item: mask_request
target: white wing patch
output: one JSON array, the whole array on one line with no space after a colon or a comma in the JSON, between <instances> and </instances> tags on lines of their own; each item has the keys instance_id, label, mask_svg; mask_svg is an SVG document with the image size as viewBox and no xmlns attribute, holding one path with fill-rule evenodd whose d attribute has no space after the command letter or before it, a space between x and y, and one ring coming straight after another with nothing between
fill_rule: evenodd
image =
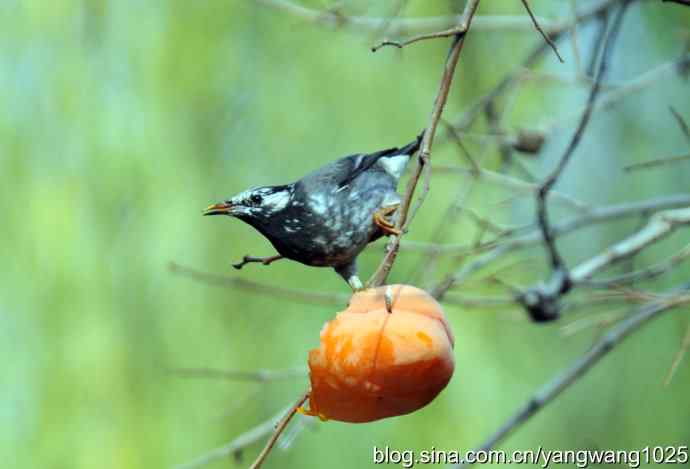
<instances>
[{"instance_id":1,"label":"white wing patch","mask_svg":"<svg viewBox=\"0 0 690 469\"><path fill-rule=\"evenodd\" d=\"M395 155L397 156L385 157L378 160L378 164L387 172L392 176L397 179L401 177L409 160L410 155Z\"/></svg>"},{"instance_id":2,"label":"white wing patch","mask_svg":"<svg viewBox=\"0 0 690 469\"><path fill-rule=\"evenodd\" d=\"M320 215L324 215L328 208L328 204L326 196L322 193L316 193L309 196L310 207L313 212Z\"/></svg>"}]
</instances>

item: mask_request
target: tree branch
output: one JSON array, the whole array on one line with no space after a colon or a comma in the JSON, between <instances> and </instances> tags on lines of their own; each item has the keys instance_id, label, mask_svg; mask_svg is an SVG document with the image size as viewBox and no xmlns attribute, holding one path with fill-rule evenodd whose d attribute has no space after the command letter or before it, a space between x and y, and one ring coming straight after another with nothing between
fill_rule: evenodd
<instances>
[{"instance_id":1,"label":"tree branch","mask_svg":"<svg viewBox=\"0 0 690 469\"><path fill-rule=\"evenodd\" d=\"M280 370L266 370L262 369L249 371L217 369L211 368L172 368L167 371L177 376L197 378L219 379L235 381L246 381L263 383L288 380L304 377L308 375L306 368L295 368Z\"/></svg>"},{"instance_id":2,"label":"tree branch","mask_svg":"<svg viewBox=\"0 0 690 469\"><path fill-rule=\"evenodd\" d=\"M276 424L293 408L293 404L281 410L269 419L253 428L243 433L228 443L212 450L201 456L187 463L175 466L175 469L195 469L203 466L220 459L225 459L233 455L236 455L246 448L257 442L274 431Z\"/></svg>"},{"instance_id":3,"label":"tree branch","mask_svg":"<svg viewBox=\"0 0 690 469\"><path fill-rule=\"evenodd\" d=\"M512 416L475 451L487 451L496 446L562 393L586 374L591 368L625 339L642 326L663 313L678 306L690 303L690 296L681 294L687 292L690 288L690 284L687 284L680 289L669 293L668 297L652 302L635 310L631 315L608 333L568 369L540 388L526 404ZM470 466L467 464L455 466L459 467Z\"/></svg>"},{"instance_id":4,"label":"tree branch","mask_svg":"<svg viewBox=\"0 0 690 469\"><path fill-rule=\"evenodd\" d=\"M530 289L518 298L533 320L538 322L556 320L559 315L559 299L571 289L572 283L566 266L557 249L548 216L548 195L552 188L556 184L579 144L590 119L596 99L599 93L603 78L606 74L614 45L618 36L624 14L632 0L624 0L614 20L610 31L604 42L602 55L595 78L594 84L588 98L586 106L579 123L565 151L554 170L545 178L537 193L537 220L551 264L552 276L548 281Z\"/></svg>"},{"instance_id":5,"label":"tree branch","mask_svg":"<svg viewBox=\"0 0 690 469\"><path fill-rule=\"evenodd\" d=\"M255 461L250 467L250 469L259 469L263 464L263 463L272 449L276 442L298 410L310 396L310 389L301 396L295 404L293 404L289 410L279 422L270 438Z\"/></svg>"},{"instance_id":6,"label":"tree branch","mask_svg":"<svg viewBox=\"0 0 690 469\"><path fill-rule=\"evenodd\" d=\"M398 211L398 219L395 228L403 232L409 225L408 214L415 190L421 175L426 165L430 164L431 150L436 130L446 102L456 67L464 42L466 35L479 4L479 0L468 0L460 24L465 26L464 32L458 33L455 37L449 51L439 88L429 120L422 139L416 165L408 183ZM366 285L371 287L379 286L385 282L396 258L402 236L394 236L388 250L383 260Z\"/></svg>"},{"instance_id":7,"label":"tree branch","mask_svg":"<svg viewBox=\"0 0 690 469\"><path fill-rule=\"evenodd\" d=\"M219 275L201 271L172 262L169 265L169 269L172 273L184 276L200 282L216 286L233 287L245 290L252 293L261 294L267 294L272 296L285 298L290 300L304 303L330 305L343 305L347 303L349 299L349 295L334 293L323 292L313 289L296 289L269 285L256 282L239 277L232 277L223 275Z\"/></svg>"},{"instance_id":8,"label":"tree branch","mask_svg":"<svg viewBox=\"0 0 690 469\"><path fill-rule=\"evenodd\" d=\"M575 217L555 225L552 229L552 233L555 238L594 224L609 222L624 218L661 210L686 207L690 206L690 195L681 194L629 203L612 205L593 209L585 215ZM446 247L446 252L460 253L469 252L473 249L484 254L455 273L448 276L432 290L432 295L440 301L449 289L462 283L466 278L507 254L514 251L539 244L542 240L542 235L540 231L535 231L499 244L491 242L475 247L466 245Z\"/></svg>"},{"instance_id":9,"label":"tree branch","mask_svg":"<svg viewBox=\"0 0 690 469\"><path fill-rule=\"evenodd\" d=\"M543 30L537 20L534 16L529 6L527 0L521 0L527 12L533 23L536 30L541 34L545 41L552 49L558 58L561 63L565 62L564 61L559 52L555 44Z\"/></svg>"},{"instance_id":10,"label":"tree branch","mask_svg":"<svg viewBox=\"0 0 690 469\"><path fill-rule=\"evenodd\" d=\"M633 256L645 248L667 236L678 226L690 225L690 207L681 209L671 210L657 213L653 216L645 228L622 241L609 247L602 253L580 264L572 269L570 274L573 284L579 284L589 279L597 272L618 262L623 259Z\"/></svg>"}]
</instances>

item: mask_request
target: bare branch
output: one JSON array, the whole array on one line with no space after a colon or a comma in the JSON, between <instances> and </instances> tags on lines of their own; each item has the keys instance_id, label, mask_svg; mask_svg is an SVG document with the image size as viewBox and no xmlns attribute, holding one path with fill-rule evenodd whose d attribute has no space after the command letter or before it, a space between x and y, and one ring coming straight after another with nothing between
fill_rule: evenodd
<instances>
[{"instance_id":1,"label":"bare branch","mask_svg":"<svg viewBox=\"0 0 690 469\"><path fill-rule=\"evenodd\" d=\"M684 357L690 347L690 323L688 325L685 336L683 340L679 349L674 358L671 366L664 380L664 386L668 386L670 383L675 373L678 366Z\"/></svg>"},{"instance_id":2,"label":"bare branch","mask_svg":"<svg viewBox=\"0 0 690 469\"><path fill-rule=\"evenodd\" d=\"M318 10L308 8L288 0L256 0L258 3L292 15L305 21L322 24L333 27L346 27L354 30L367 32L378 31L385 27L388 34L395 36L429 33L433 31L443 30L456 26L462 19L462 15L454 15L416 18L399 18L356 16L348 16L337 10ZM492 15L479 17L482 31L524 31L532 27L531 20L522 16L509 16ZM559 30L570 24L569 18L558 21L551 21L545 18L538 19L547 31L552 32ZM613 0L604 0L608 2Z\"/></svg>"},{"instance_id":3,"label":"bare branch","mask_svg":"<svg viewBox=\"0 0 690 469\"><path fill-rule=\"evenodd\" d=\"M496 172L479 167L473 167L469 169L453 165L435 165L432 171L441 173L446 172L452 172L469 175L489 184L500 186L519 193L523 193L533 195L538 191L539 185L508 175ZM579 212L587 212L589 207L586 203L570 196L554 190L551 192L551 196L563 204Z\"/></svg>"},{"instance_id":4,"label":"bare branch","mask_svg":"<svg viewBox=\"0 0 690 469\"><path fill-rule=\"evenodd\" d=\"M262 465L278 439L298 410L310 396L310 389L304 393L279 422L271 437L255 461L250 467L250 469L259 469Z\"/></svg>"},{"instance_id":5,"label":"bare branch","mask_svg":"<svg viewBox=\"0 0 690 469\"><path fill-rule=\"evenodd\" d=\"M261 294L267 294L273 296L285 298L290 300L305 303L330 305L345 305L349 299L349 296L338 293L331 293L323 292L313 289L295 289L283 287L278 287L255 282L239 277L233 277L209 273L197 270L171 262L168 269L173 273L185 276L197 281L208 284L218 286L239 288L252 293Z\"/></svg>"},{"instance_id":6,"label":"bare branch","mask_svg":"<svg viewBox=\"0 0 690 469\"><path fill-rule=\"evenodd\" d=\"M564 61L557 49L556 45L542 29L537 20L534 16L528 4L527 0L521 0L530 17L536 29L542 36L546 42L552 49L558 58L561 63L565 62Z\"/></svg>"},{"instance_id":7,"label":"bare branch","mask_svg":"<svg viewBox=\"0 0 690 469\"><path fill-rule=\"evenodd\" d=\"M450 48L437 94L428 124L425 130L418 155L417 162L406 188L406 190L399 208L396 229L403 231L407 228L411 220L407 218L417 184L425 166L430 163L431 149L436 130L446 102L454 74L466 35L464 32L455 36ZM400 243L401 236L393 236L387 253L376 271L369 280L368 286L379 286L385 282L396 258ZM465 33L469 30L474 15L479 4L479 0L468 0L460 24L465 25Z\"/></svg>"},{"instance_id":8,"label":"bare branch","mask_svg":"<svg viewBox=\"0 0 690 469\"><path fill-rule=\"evenodd\" d=\"M582 282L583 285L598 288L609 288L633 283L639 281L652 279L666 273L690 257L690 243L679 252L666 261L638 271L626 273L616 277L600 280L589 280Z\"/></svg>"},{"instance_id":9,"label":"bare branch","mask_svg":"<svg viewBox=\"0 0 690 469\"><path fill-rule=\"evenodd\" d=\"M171 373L178 376L196 378L219 379L235 381L244 381L265 383L270 382L288 380L305 377L308 373L306 369L301 367L282 370L263 370L263 369L247 371L229 370L209 368L174 368L167 370Z\"/></svg>"},{"instance_id":10,"label":"bare branch","mask_svg":"<svg viewBox=\"0 0 690 469\"><path fill-rule=\"evenodd\" d=\"M609 247L602 253L587 261L582 263L571 270L570 276L573 283L581 283L590 278L597 272L637 253L654 243L667 236L678 227L690 224L690 207L660 212L652 216L647 226L638 232L622 241Z\"/></svg>"},{"instance_id":11,"label":"bare branch","mask_svg":"<svg viewBox=\"0 0 690 469\"><path fill-rule=\"evenodd\" d=\"M435 31L445 30L453 27L461 22L463 15L455 15L413 18L398 18L358 16L349 16L336 9L317 10L309 8L288 0L256 0L257 3L270 7L308 22L316 23L332 27L342 27L365 32L378 31L385 27L388 34L392 36L400 36L429 33ZM596 0L586 5L574 18L568 17L558 20L552 21L546 18L536 17L544 31L553 36L569 29L575 24L596 14L622 0ZM501 31L526 31L533 28L532 20L522 15L485 15L476 17L474 21L478 31L490 32Z\"/></svg>"},{"instance_id":12,"label":"bare branch","mask_svg":"<svg viewBox=\"0 0 690 469\"><path fill-rule=\"evenodd\" d=\"M446 30L423 34L418 35L404 41L384 40L371 48L371 52L376 52L383 47L388 46L392 46L398 48L403 48L408 45L424 40L448 37L463 34L467 31L466 25L460 25Z\"/></svg>"},{"instance_id":13,"label":"bare branch","mask_svg":"<svg viewBox=\"0 0 690 469\"><path fill-rule=\"evenodd\" d=\"M626 172L630 172L643 169L648 169L675 163L682 162L690 160L690 154L683 155L663 158L662 158L636 163L622 167Z\"/></svg>"},{"instance_id":14,"label":"bare branch","mask_svg":"<svg viewBox=\"0 0 690 469\"><path fill-rule=\"evenodd\" d=\"M475 120L483 108L509 91L520 79L523 69L533 67L542 57L549 48L547 43L540 41L537 45L525 58L520 65L516 67L506 76L488 93L477 100L465 110L460 118L455 121L455 128L461 130L467 129ZM563 35L571 31L575 25L586 22L599 17L617 5L623 0L603 0L589 4L571 19L562 23L563 27L550 29L544 26L544 22L540 20L543 29L550 34L553 41L557 41Z\"/></svg>"},{"instance_id":15,"label":"bare branch","mask_svg":"<svg viewBox=\"0 0 690 469\"><path fill-rule=\"evenodd\" d=\"M676 111L673 107L669 107L670 111L678 123L681 130L685 136L690 143L690 128L685 120L682 115Z\"/></svg>"},{"instance_id":16,"label":"bare branch","mask_svg":"<svg viewBox=\"0 0 690 469\"><path fill-rule=\"evenodd\" d=\"M572 218L552 227L552 234L556 237L564 235L585 227L600 223L614 221L619 219L655 211L690 206L690 195L680 194L672 196L635 202L608 206L593 209L585 215ZM446 292L454 286L460 285L466 278L507 254L523 248L539 244L542 240L542 235L538 230L499 244L490 242L476 248L478 252L485 252L484 254L455 273L448 276L432 290L432 295L438 299L442 299ZM472 250L471 245L447 246L448 252L454 251L455 253Z\"/></svg>"},{"instance_id":17,"label":"bare branch","mask_svg":"<svg viewBox=\"0 0 690 469\"><path fill-rule=\"evenodd\" d=\"M612 329L596 344L569 368L538 390L521 409L511 417L475 451L487 451L494 447L502 441L587 373L590 369L619 344L642 326L663 313L681 305L690 303L690 295L678 295L679 291L669 292L667 297L650 303L637 309L616 327ZM686 292L690 289L690 285L685 285L679 292ZM464 467L464 465L459 465L455 467Z\"/></svg>"},{"instance_id":18,"label":"bare branch","mask_svg":"<svg viewBox=\"0 0 690 469\"><path fill-rule=\"evenodd\" d=\"M549 281L528 290L520 297L520 301L533 319L537 321L548 321L556 319L559 314L559 308L558 301L562 295L568 292L572 286L571 279L564 262L557 250L548 215L548 196L551 189L557 182L579 144L592 114L594 104L599 93L602 80L606 73L615 42L618 36L624 14L632 0L624 0L614 20L610 31L604 42L602 55L595 78L594 84L588 98L586 106L579 123L565 151L554 170L547 176L541 185L537 194L537 222L540 228L553 273Z\"/></svg>"},{"instance_id":19,"label":"bare branch","mask_svg":"<svg viewBox=\"0 0 690 469\"><path fill-rule=\"evenodd\" d=\"M619 84L616 88L602 95L598 101L593 105L593 111L595 112L609 108L616 103L633 94L663 82L666 77L677 73L678 67L690 61L690 53L686 53L679 58L659 65L624 83ZM558 117L538 126L546 133L551 133L558 129L566 127L575 118L581 116L585 108L583 107L564 117Z\"/></svg>"},{"instance_id":20,"label":"bare branch","mask_svg":"<svg viewBox=\"0 0 690 469\"><path fill-rule=\"evenodd\" d=\"M187 463L176 466L175 469L195 469L203 466L220 459L225 459L233 455L239 454L244 449L256 443L266 436L272 433L276 424L293 408L293 404L283 409L269 419L253 428L243 433L228 443L212 450L205 454Z\"/></svg>"}]
</instances>

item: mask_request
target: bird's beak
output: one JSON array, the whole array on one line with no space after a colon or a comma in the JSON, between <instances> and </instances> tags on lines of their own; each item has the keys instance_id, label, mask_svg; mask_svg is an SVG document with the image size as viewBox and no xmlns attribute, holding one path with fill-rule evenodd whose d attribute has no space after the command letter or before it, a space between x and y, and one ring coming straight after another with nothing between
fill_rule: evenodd
<instances>
[{"instance_id":1,"label":"bird's beak","mask_svg":"<svg viewBox=\"0 0 690 469\"><path fill-rule=\"evenodd\" d=\"M207 207L203 212L203 216L214 215L231 215L232 211L232 205L226 202L222 202L214 204Z\"/></svg>"}]
</instances>

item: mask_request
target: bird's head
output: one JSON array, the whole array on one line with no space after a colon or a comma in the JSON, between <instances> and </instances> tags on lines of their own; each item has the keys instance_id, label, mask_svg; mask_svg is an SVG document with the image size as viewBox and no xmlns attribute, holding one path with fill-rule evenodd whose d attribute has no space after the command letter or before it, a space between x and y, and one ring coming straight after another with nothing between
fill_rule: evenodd
<instances>
[{"instance_id":1,"label":"bird's head","mask_svg":"<svg viewBox=\"0 0 690 469\"><path fill-rule=\"evenodd\" d=\"M268 186L249 189L234 196L224 201L211 205L204 210L203 215L226 215L249 221L264 219L268 219L276 213L284 209L289 203L293 193L293 189L291 185L285 185L281 186Z\"/></svg>"}]
</instances>

